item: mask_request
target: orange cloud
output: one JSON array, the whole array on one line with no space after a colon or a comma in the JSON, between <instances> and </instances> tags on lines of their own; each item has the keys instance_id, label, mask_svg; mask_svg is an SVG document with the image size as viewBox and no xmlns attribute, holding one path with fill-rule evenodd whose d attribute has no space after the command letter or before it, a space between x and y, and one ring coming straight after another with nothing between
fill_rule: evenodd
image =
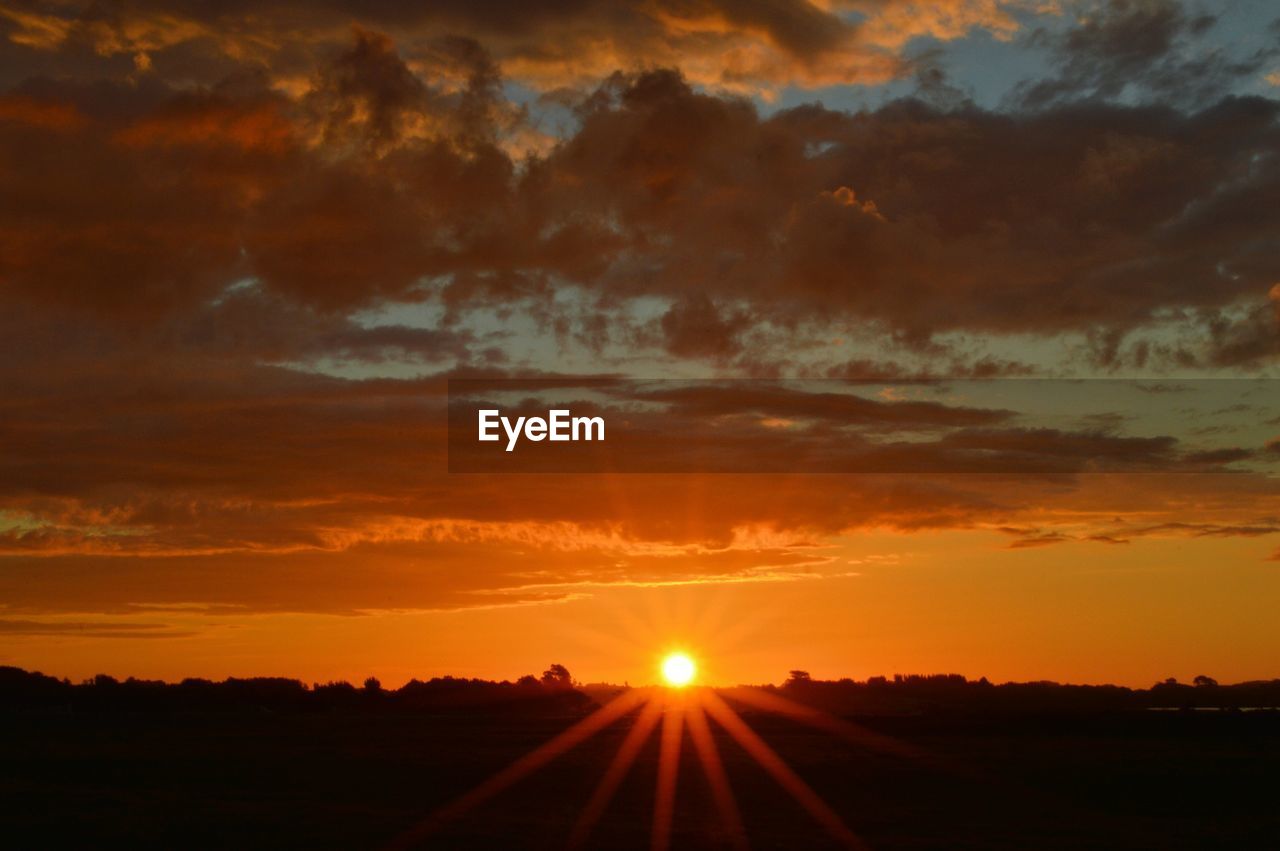
<instances>
[{"instance_id":1,"label":"orange cloud","mask_svg":"<svg viewBox=\"0 0 1280 851\"><path fill-rule=\"evenodd\" d=\"M68 132L81 129L89 120L72 104L38 99L21 95L0 95L0 121L8 121L36 128L57 132Z\"/></svg>"},{"instance_id":2,"label":"orange cloud","mask_svg":"<svg viewBox=\"0 0 1280 851\"><path fill-rule=\"evenodd\" d=\"M696 83L736 91L768 93L786 86L812 87L886 81L907 73L908 65L897 53L910 38L927 35L946 41L985 28L1006 39L1018 26L1010 12L1029 4L991 0L955 0L946 3L852 2L833 4L792 0L757 2L630 0L621 3L599 0L578 4L567 14L523 3L391 3L374 7L348 1L317 5L278 0L241 9L236 4L213 7L191 3L135 3L106 12L96 8L8 8L2 13L16 25L9 37L14 44L45 51L69 50L83 44L99 56L130 55L143 72L165 63L165 53L195 57L188 69L209 63L210 48L229 60L262 62L287 75L294 73L299 50L314 56L341 39L349 24L390 32L407 45L425 45L444 35L483 40L506 76L548 91L565 86L587 87L613 72L676 64ZM246 27L245 17L251 10L253 28Z\"/></svg>"},{"instance_id":3,"label":"orange cloud","mask_svg":"<svg viewBox=\"0 0 1280 851\"><path fill-rule=\"evenodd\" d=\"M232 147L247 151L281 154L297 143L295 124L283 116L279 105L271 102L245 105L215 101L192 100L177 103L170 109L132 123L117 133L115 138L122 144L141 148L157 146L187 146Z\"/></svg>"}]
</instances>

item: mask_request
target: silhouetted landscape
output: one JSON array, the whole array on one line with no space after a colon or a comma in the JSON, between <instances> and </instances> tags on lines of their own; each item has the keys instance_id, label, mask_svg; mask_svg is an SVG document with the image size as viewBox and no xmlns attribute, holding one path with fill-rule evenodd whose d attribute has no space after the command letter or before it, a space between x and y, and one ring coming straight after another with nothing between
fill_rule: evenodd
<instances>
[{"instance_id":1,"label":"silhouetted landscape","mask_svg":"<svg viewBox=\"0 0 1280 851\"><path fill-rule=\"evenodd\" d=\"M440 677L387 689L375 680L313 684L277 677L169 683L98 676L79 684L13 668L0 668L3 815L11 847L85 846L378 848L390 845L449 803L629 690L618 686L578 684L564 666L554 665L541 675L506 682ZM1145 689L1036 682L996 684L949 674L819 682L798 669L781 685L715 690L871 848L1274 848L1280 827L1273 799L1280 744L1280 680L1219 684L1205 675L1188 684L1169 680ZM572 826L638 717L630 710L532 774L408 843L412 847L476 848L565 847ZM710 727L752 848L839 847L718 724ZM657 736L647 741L590 835L589 848L649 848L659 756ZM672 825L672 848L736 847L716 817L713 793L690 746L679 755L679 788ZM806 709L867 737L861 744L761 707L759 694Z\"/></svg>"}]
</instances>

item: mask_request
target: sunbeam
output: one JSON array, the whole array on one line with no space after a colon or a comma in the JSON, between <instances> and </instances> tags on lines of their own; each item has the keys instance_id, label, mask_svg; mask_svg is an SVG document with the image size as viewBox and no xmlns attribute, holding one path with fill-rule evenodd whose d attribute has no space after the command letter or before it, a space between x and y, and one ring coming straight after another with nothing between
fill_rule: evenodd
<instances>
[{"instance_id":1,"label":"sunbeam","mask_svg":"<svg viewBox=\"0 0 1280 851\"><path fill-rule=\"evenodd\" d=\"M768 745L713 691L709 690L704 693L704 704L711 715L792 797L836 838L850 848L865 849L866 845L849 829L835 812L822 800L820 796L786 765L785 761Z\"/></svg>"},{"instance_id":2,"label":"sunbeam","mask_svg":"<svg viewBox=\"0 0 1280 851\"><path fill-rule=\"evenodd\" d=\"M738 849L747 849L746 832L727 776L702 706L703 694L706 690L702 689L695 695L696 699L686 714L686 721L694 747L710 787L722 825L733 848Z\"/></svg>"},{"instance_id":3,"label":"sunbeam","mask_svg":"<svg viewBox=\"0 0 1280 851\"><path fill-rule=\"evenodd\" d=\"M592 828L607 807L618 787L625 778L637 756L662 716L661 703L656 700L649 700L643 707L632 728L627 734L601 780L572 829L568 844L568 848L580 848L584 846Z\"/></svg>"},{"instance_id":4,"label":"sunbeam","mask_svg":"<svg viewBox=\"0 0 1280 851\"><path fill-rule=\"evenodd\" d=\"M815 708L798 703L755 687L744 686L725 691L726 696L757 708L784 716L832 734L873 751L906 758L919 759L924 755L908 744L836 717Z\"/></svg>"},{"instance_id":5,"label":"sunbeam","mask_svg":"<svg viewBox=\"0 0 1280 851\"><path fill-rule=\"evenodd\" d=\"M686 700L684 695L674 691L669 691L664 697L665 702L654 811L651 847L652 851L665 851L669 847L677 784Z\"/></svg>"},{"instance_id":6,"label":"sunbeam","mask_svg":"<svg viewBox=\"0 0 1280 851\"><path fill-rule=\"evenodd\" d=\"M534 772L651 698L652 691L648 689L634 689L621 695L539 747L512 763L472 790L446 805L392 841L388 847L394 849L407 848L438 829L444 824Z\"/></svg>"}]
</instances>

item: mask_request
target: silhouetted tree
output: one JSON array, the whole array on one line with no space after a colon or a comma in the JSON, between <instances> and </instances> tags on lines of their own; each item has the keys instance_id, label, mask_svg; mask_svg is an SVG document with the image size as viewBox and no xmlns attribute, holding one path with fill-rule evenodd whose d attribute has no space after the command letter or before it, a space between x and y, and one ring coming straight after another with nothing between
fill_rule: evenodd
<instances>
[{"instance_id":1,"label":"silhouetted tree","mask_svg":"<svg viewBox=\"0 0 1280 851\"><path fill-rule=\"evenodd\" d=\"M364 681L363 686L365 692L371 694L381 693L382 689L382 684L376 677L370 676Z\"/></svg>"},{"instance_id":2,"label":"silhouetted tree","mask_svg":"<svg viewBox=\"0 0 1280 851\"><path fill-rule=\"evenodd\" d=\"M1198 687L1214 687L1218 686L1218 682L1214 678L1204 675L1199 675L1193 678L1193 684Z\"/></svg>"},{"instance_id":3,"label":"silhouetted tree","mask_svg":"<svg viewBox=\"0 0 1280 851\"><path fill-rule=\"evenodd\" d=\"M788 684L806 684L813 681L809 672L804 670L794 669L789 672Z\"/></svg>"},{"instance_id":4,"label":"silhouetted tree","mask_svg":"<svg viewBox=\"0 0 1280 851\"><path fill-rule=\"evenodd\" d=\"M566 667L560 664L553 664L542 674L541 682L546 686L553 688L563 688L567 689L572 687L572 676Z\"/></svg>"}]
</instances>

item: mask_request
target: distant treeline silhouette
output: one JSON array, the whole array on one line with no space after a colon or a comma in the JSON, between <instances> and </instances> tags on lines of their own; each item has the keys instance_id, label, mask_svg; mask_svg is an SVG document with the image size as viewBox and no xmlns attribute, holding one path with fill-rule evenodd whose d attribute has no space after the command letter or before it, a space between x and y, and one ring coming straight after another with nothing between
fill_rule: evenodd
<instances>
[{"instance_id":1,"label":"distant treeline silhouette","mask_svg":"<svg viewBox=\"0 0 1280 851\"><path fill-rule=\"evenodd\" d=\"M605 685L581 686L564 666L555 663L540 676L500 682L444 676L425 681L414 679L397 689L386 689L372 676L359 687L344 681L308 685L297 679L271 677L231 678L218 682L193 678L174 683L130 678L122 681L103 674L79 683L0 665L0 710L72 712L284 712L351 711L445 713L484 711L557 715L582 713L624 689ZM959 674L875 677L865 680L816 681L804 670L794 670L782 685L761 687L782 696L838 715L895 715L940 712L1000 712L1115 711L1161 709L1248 709L1280 707L1280 679L1223 685L1204 675L1185 685L1171 678L1144 690L1112 685L1070 685L1046 681L994 684L985 679L971 680ZM735 688L720 690L732 700Z\"/></svg>"},{"instance_id":2,"label":"distant treeline silhouette","mask_svg":"<svg viewBox=\"0 0 1280 851\"><path fill-rule=\"evenodd\" d=\"M1045 711L1108 711L1162 709L1248 709L1280 707L1280 679L1224 685L1207 676L1197 676L1189 685L1170 678L1143 690L1113 685L1072 685L1046 681L994 684L985 679L971 680L959 674L874 676L865 681L844 680L816 681L804 670L793 670L784 685L765 687L783 696L832 713L848 715L904 714L940 711L960 712Z\"/></svg>"},{"instance_id":3,"label":"distant treeline silhouette","mask_svg":"<svg viewBox=\"0 0 1280 851\"><path fill-rule=\"evenodd\" d=\"M307 685L300 680L275 677L229 678L220 682L191 678L175 683L130 678L122 681L101 674L78 684L18 668L0 666L0 710L44 710L74 712L113 711L230 712L387 711L432 712L517 711L523 714L558 714L584 712L595 703L577 688L568 669L555 663L539 677L525 676L512 683L441 676L425 682L415 679L395 690L385 689L376 678L368 677L360 688L344 681Z\"/></svg>"}]
</instances>

